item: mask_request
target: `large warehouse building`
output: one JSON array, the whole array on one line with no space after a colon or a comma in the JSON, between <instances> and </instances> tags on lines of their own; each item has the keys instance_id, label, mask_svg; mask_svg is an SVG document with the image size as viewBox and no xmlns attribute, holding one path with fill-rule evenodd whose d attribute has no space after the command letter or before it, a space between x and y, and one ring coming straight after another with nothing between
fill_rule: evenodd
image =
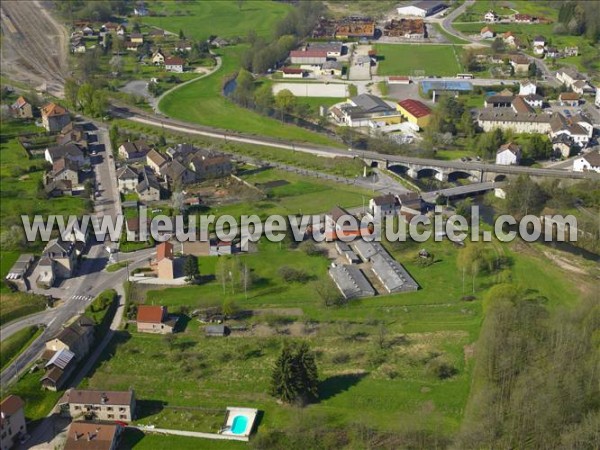
<instances>
[{"instance_id":1,"label":"large warehouse building","mask_svg":"<svg viewBox=\"0 0 600 450\"><path fill-rule=\"evenodd\" d=\"M427 1L422 1L411 6L399 7L397 9L398 14L403 16L407 16L426 17L436 14L441 11L447 7L443 2L429 0Z\"/></svg>"}]
</instances>

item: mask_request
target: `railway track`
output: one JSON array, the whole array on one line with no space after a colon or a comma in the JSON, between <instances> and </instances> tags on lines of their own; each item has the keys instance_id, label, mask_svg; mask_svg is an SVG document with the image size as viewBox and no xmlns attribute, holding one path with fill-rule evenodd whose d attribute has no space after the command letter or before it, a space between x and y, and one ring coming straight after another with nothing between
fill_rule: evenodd
<instances>
[{"instance_id":1,"label":"railway track","mask_svg":"<svg viewBox=\"0 0 600 450\"><path fill-rule=\"evenodd\" d=\"M45 84L48 91L52 94L61 96L66 75L68 71L66 54L67 48L67 37L66 30L54 20L42 6L36 1L4 1L1 5L2 13L1 17L4 36L3 47L3 58L7 57L11 64L3 69L10 73L17 79L36 80L41 84Z\"/></svg>"}]
</instances>

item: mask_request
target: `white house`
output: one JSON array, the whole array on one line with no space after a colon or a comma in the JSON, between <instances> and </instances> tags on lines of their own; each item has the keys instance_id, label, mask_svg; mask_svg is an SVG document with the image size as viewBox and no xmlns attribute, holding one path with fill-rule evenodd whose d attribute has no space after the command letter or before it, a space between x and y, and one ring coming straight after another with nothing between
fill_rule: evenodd
<instances>
[{"instance_id":1,"label":"white house","mask_svg":"<svg viewBox=\"0 0 600 450\"><path fill-rule=\"evenodd\" d=\"M573 162L573 171L578 172L588 171L592 171L600 173L600 152L592 152L577 158Z\"/></svg>"},{"instance_id":2,"label":"white house","mask_svg":"<svg viewBox=\"0 0 600 450\"><path fill-rule=\"evenodd\" d=\"M491 23L495 23L499 21L500 18L499 17L493 10L489 10L484 16L485 23L486 22Z\"/></svg>"},{"instance_id":3,"label":"white house","mask_svg":"<svg viewBox=\"0 0 600 450\"><path fill-rule=\"evenodd\" d=\"M398 215L400 211L401 207L399 199L394 195L389 194L370 199L369 204L369 210L372 216L376 218L387 216L391 216Z\"/></svg>"},{"instance_id":4,"label":"white house","mask_svg":"<svg viewBox=\"0 0 600 450\"><path fill-rule=\"evenodd\" d=\"M480 32L480 37L483 39L490 39L494 37L496 35L495 34L491 28L487 26L486 26L482 28Z\"/></svg>"},{"instance_id":5,"label":"white house","mask_svg":"<svg viewBox=\"0 0 600 450\"><path fill-rule=\"evenodd\" d=\"M520 82L519 95L527 96L528 95L532 94L536 94L537 90L537 88L536 84L528 80L525 80Z\"/></svg>"},{"instance_id":6,"label":"white house","mask_svg":"<svg viewBox=\"0 0 600 450\"><path fill-rule=\"evenodd\" d=\"M568 67L557 71L556 77L560 82L564 84L568 87L570 87L577 81L586 81L586 77L572 68Z\"/></svg>"},{"instance_id":7,"label":"white house","mask_svg":"<svg viewBox=\"0 0 600 450\"><path fill-rule=\"evenodd\" d=\"M533 38L533 48L534 54L539 55L543 55L545 51L546 41L544 37L539 35Z\"/></svg>"},{"instance_id":8,"label":"white house","mask_svg":"<svg viewBox=\"0 0 600 450\"><path fill-rule=\"evenodd\" d=\"M496 159L496 164L501 165L518 165L521 159L521 150L519 146L511 142L500 146L497 152Z\"/></svg>"},{"instance_id":9,"label":"white house","mask_svg":"<svg viewBox=\"0 0 600 450\"><path fill-rule=\"evenodd\" d=\"M165 59L164 63L165 65L165 69L170 72L180 73L184 73L184 68L185 62L182 58L176 57L170 57Z\"/></svg>"}]
</instances>

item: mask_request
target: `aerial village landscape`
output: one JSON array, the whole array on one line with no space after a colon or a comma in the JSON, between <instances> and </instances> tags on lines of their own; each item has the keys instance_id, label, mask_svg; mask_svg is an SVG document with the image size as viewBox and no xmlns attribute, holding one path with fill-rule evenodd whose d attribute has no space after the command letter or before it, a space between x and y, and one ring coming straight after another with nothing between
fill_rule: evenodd
<instances>
[{"instance_id":1,"label":"aerial village landscape","mask_svg":"<svg viewBox=\"0 0 600 450\"><path fill-rule=\"evenodd\" d=\"M0 284L0 449L215 449L600 449L600 263L600 1L445 0L405 1L206 0L8 1L1 2ZM263 223L263 235L218 220L225 216L236 222L250 215ZM180 232L191 233L199 216L216 218L202 229L205 239L180 239ZM402 240L388 231L405 223L410 233ZM121 224L114 233L98 230L108 222ZM273 216L286 218L279 228Z\"/></svg>"}]
</instances>

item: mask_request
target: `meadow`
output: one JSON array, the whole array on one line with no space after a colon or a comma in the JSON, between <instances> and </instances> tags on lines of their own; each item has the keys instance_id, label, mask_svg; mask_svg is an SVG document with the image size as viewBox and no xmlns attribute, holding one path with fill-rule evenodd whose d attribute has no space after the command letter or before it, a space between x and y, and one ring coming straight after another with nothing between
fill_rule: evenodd
<instances>
[{"instance_id":1,"label":"meadow","mask_svg":"<svg viewBox=\"0 0 600 450\"><path fill-rule=\"evenodd\" d=\"M3 340L0 345L0 367L2 369L12 361L16 357L42 332L37 326L29 326L17 332L8 338Z\"/></svg>"},{"instance_id":2,"label":"meadow","mask_svg":"<svg viewBox=\"0 0 600 450\"><path fill-rule=\"evenodd\" d=\"M247 293L240 289L234 291L215 280L196 286L150 290L145 293L145 303L166 305L175 313L234 302L239 308L256 312L250 317L232 324L245 324L250 331L236 333L226 338L206 338L201 323L192 318L185 320L185 330L171 338L136 333L131 325L119 333L85 385L100 389L124 389L134 385L143 411L137 423L214 432L221 424L225 406L250 406L264 411L258 434L292 428L299 417L310 418L329 427L351 429L360 424L382 432L398 430L435 430L445 436L453 434L460 426L471 385L472 345L477 339L483 315L481 300L492 285L510 280L539 292L551 309L569 305L580 296L571 290L571 278L558 268L550 267L539 253L528 246L488 244L488 249L507 258L509 266L501 272L476 276L475 299L469 302L461 299L471 292L471 279L464 288L456 262L459 248L445 240L441 242L385 244L423 288L416 292L390 295L351 301L346 307L327 308L316 294L315 286L326 278L327 257L307 255L300 250L261 241L257 253L238 256L251 271L254 281ZM288 339L306 339L316 353L321 382L319 400L303 409L279 404L267 394L271 369L283 341ZM309 281L305 283L284 283L278 268L289 265L307 274ZM422 247L435 255L435 263L429 266L420 265L415 255ZM219 270L208 258L200 258L201 273L209 279ZM431 369L441 362L447 363L456 371L452 376L441 378ZM148 435L140 440L140 448L159 443L160 437ZM198 440L198 448L212 448L211 443Z\"/></svg>"},{"instance_id":3,"label":"meadow","mask_svg":"<svg viewBox=\"0 0 600 450\"><path fill-rule=\"evenodd\" d=\"M333 143L331 138L288 123L284 123L274 118L264 116L245 108L240 107L222 95L223 83L223 77L231 75L239 71L241 54L248 48L244 45L238 45L233 47L228 47L219 51L223 64L219 70L209 76L177 89L163 98L159 105L161 111L170 117L204 125L218 128L231 132L239 132L278 138L285 142L292 141L328 145Z\"/></svg>"},{"instance_id":4,"label":"meadow","mask_svg":"<svg viewBox=\"0 0 600 450\"><path fill-rule=\"evenodd\" d=\"M244 1L241 7L235 1L180 1L176 2L168 1L153 2L149 7L157 15L153 17L143 17L143 23L177 33L182 30L186 37L201 40L207 39L212 35L228 39L238 37L244 37L251 31L255 32L258 36L269 37L273 31L275 23L283 18L291 10L291 6L284 3L257 1Z\"/></svg>"},{"instance_id":5,"label":"meadow","mask_svg":"<svg viewBox=\"0 0 600 450\"><path fill-rule=\"evenodd\" d=\"M469 6L465 12L455 20L458 22L482 22L486 12L493 10L500 16L506 16L518 13L545 17L556 21L558 9L545 2L513 1L479 0Z\"/></svg>"},{"instance_id":6,"label":"meadow","mask_svg":"<svg viewBox=\"0 0 600 450\"><path fill-rule=\"evenodd\" d=\"M378 75L413 75L415 70L422 70L428 76L434 75L441 76L454 76L462 71L461 65L457 59L456 52L454 46L448 45L406 45L384 44L376 44L375 47L379 60Z\"/></svg>"}]
</instances>

